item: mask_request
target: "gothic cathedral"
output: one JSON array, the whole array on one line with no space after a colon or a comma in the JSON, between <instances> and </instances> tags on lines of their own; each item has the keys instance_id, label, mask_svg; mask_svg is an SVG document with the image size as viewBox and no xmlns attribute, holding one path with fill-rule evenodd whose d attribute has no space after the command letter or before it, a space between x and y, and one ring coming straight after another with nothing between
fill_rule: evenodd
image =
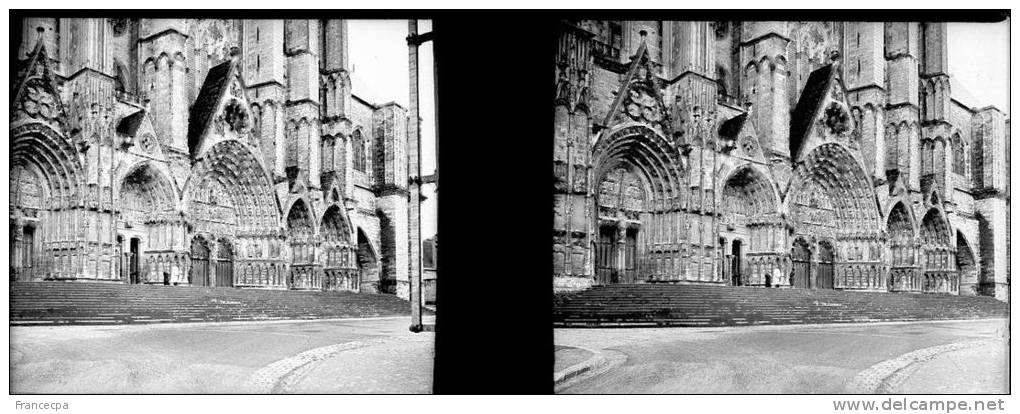
<instances>
[{"instance_id":1,"label":"gothic cathedral","mask_svg":"<svg viewBox=\"0 0 1020 414\"><path fill-rule=\"evenodd\" d=\"M946 23L563 21L558 34L555 89L553 266L555 291L566 291L613 283L683 283L993 296L1009 300L1009 118L997 108L976 103L948 70Z\"/></svg>"},{"instance_id":2,"label":"gothic cathedral","mask_svg":"<svg viewBox=\"0 0 1020 414\"><path fill-rule=\"evenodd\" d=\"M175 19L31 18L21 21L21 39L11 39L20 62L13 62L10 125L11 280L68 280L128 283L394 293L408 297L407 112L399 104L370 104L352 93L349 69L347 20L205 20Z\"/></svg>"}]
</instances>

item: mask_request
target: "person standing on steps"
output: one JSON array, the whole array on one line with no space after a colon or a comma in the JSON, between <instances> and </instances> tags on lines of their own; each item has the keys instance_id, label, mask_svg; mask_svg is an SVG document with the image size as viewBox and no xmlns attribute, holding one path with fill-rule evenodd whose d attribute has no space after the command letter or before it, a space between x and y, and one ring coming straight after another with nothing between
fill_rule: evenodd
<instances>
[{"instance_id":1,"label":"person standing on steps","mask_svg":"<svg viewBox=\"0 0 1020 414\"><path fill-rule=\"evenodd\" d=\"M182 282L182 273L178 265L174 264L171 268L171 272L170 276L172 284L176 286Z\"/></svg>"}]
</instances>

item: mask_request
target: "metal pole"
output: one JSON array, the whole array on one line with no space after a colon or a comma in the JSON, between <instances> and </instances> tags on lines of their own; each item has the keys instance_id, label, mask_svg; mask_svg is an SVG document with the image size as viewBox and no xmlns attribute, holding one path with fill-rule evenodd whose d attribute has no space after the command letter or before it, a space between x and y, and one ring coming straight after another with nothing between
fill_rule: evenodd
<instances>
[{"instance_id":1,"label":"metal pole","mask_svg":"<svg viewBox=\"0 0 1020 414\"><path fill-rule=\"evenodd\" d=\"M410 223L409 228L409 271L411 314L411 322L410 331L415 332L423 331L422 318L422 302L421 281L422 277L421 242L421 216L420 211L421 195L421 170L420 161L421 157L418 76L418 35L417 20L408 20L409 74L409 108L411 119L409 125L407 150L408 154L408 164L409 184L408 193L409 201L408 206Z\"/></svg>"}]
</instances>

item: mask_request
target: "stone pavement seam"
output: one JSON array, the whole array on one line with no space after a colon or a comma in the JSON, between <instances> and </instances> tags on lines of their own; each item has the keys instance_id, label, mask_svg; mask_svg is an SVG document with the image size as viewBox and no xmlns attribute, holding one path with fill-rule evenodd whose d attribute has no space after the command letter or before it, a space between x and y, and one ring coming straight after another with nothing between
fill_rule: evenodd
<instances>
[{"instance_id":1,"label":"stone pavement seam","mask_svg":"<svg viewBox=\"0 0 1020 414\"><path fill-rule=\"evenodd\" d=\"M558 392L563 389L578 382L583 378L590 378L601 374L623 364L627 358L625 354L619 352L607 350L597 350L576 346L572 347L580 349L593 353L593 356L586 360L554 373L554 391Z\"/></svg>"},{"instance_id":2,"label":"stone pavement seam","mask_svg":"<svg viewBox=\"0 0 1020 414\"><path fill-rule=\"evenodd\" d=\"M306 351L294 356L283 359L270 364L256 371L245 383L243 388L246 392L263 394L274 393L286 393L292 379L298 377L297 373L304 372L303 368L315 362L323 360L342 352L383 343L388 341L381 339L375 340L346 342L317 348Z\"/></svg>"},{"instance_id":3,"label":"stone pavement seam","mask_svg":"<svg viewBox=\"0 0 1020 414\"><path fill-rule=\"evenodd\" d=\"M896 358L884 361L874 365L857 374L847 386L847 392L854 394L872 394L889 393L897 383L903 382L909 375L908 368L921 362L928 361L943 353L1000 342L1002 339L981 339L977 340L947 344L920 349L902 355Z\"/></svg>"}]
</instances>

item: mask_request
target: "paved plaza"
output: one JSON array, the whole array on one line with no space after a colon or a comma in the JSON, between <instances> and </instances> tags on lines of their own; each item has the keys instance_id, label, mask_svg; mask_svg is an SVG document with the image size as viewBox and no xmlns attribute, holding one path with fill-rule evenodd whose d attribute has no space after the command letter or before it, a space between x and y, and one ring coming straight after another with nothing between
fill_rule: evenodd
<instances>
[{"instance_id":1,"label":"paved plaza","mask_svg":"<svg viewBox=\"0 0 1020 414\"><path fill-rule=\"evenodd\" d=\"M559 329L555 331L557 350L574 347L594 352L596 363L582 374L558 385L557 393L759 393L763 394L884 392L897 393L1008 393L1008 325L1005 319L960 321L718 328ZM559 371L557 378L571 377ZM871 384L871 390L861 384Z\"/></svg>"},{"instance_id":2,"label":"paved plaza","mask_svg":"<svg viewBox=\"0 0 1020 414\"><path fill-rule=\"evenodd\" d=\"M183 393L430 393L432 388L434 334L430 332L414 334L408 331L409 317L340 320L243 323L209 323L109 326L11 327L10 364L11 393L131 393L154 394Z\"/></svg>"}]
</instances>

